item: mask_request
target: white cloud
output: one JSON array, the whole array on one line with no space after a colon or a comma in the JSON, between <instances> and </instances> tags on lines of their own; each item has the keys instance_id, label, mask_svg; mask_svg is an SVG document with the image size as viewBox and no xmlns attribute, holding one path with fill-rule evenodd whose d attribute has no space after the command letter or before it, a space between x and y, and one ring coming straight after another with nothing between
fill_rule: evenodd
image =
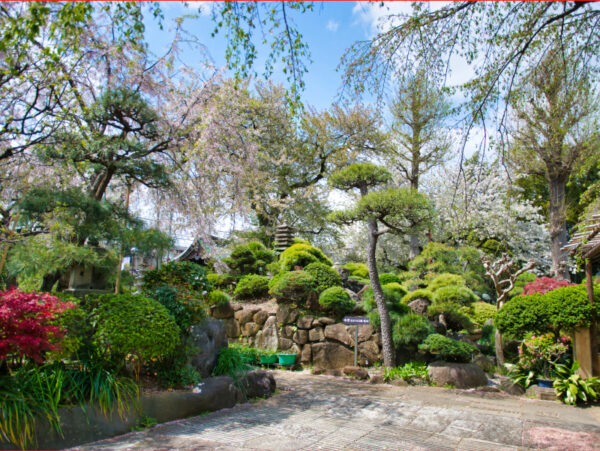
<instances>
[{"instance_id":1,"label":"white cloud","mask_svg":"<svg viewBox=\"0 0 600 451\"><path fill-rule=\"evenodd\" d=\"M189 1L184 3L184 7L200 14L204 16L209 16L211 13L212 4L215 2L207 1Z\"/></svg>"},{"instance_id":2,"label":"white cloud","mask_svg":"<svg viewBox=\"0 0 600 451\"><path fill-rule=\"evenodd\" d=\"M337 31L339 27L339 23L333 20L329 20L326 26L327 30L332 31L330 32L335 32Z\"/></svg>"}]
</instances>

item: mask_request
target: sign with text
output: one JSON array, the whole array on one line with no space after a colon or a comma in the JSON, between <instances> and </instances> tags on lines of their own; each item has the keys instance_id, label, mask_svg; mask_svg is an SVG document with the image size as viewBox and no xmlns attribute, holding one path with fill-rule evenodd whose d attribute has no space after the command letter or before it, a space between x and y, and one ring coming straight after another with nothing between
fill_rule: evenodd
<instances>
[{"instance_id":1,"label":"sign with text","mask_svg":"<svg viewBox=\"0 0 600 451\"><path fill-rule=\"evenodd\" d=\"M368 325L369 323L369 318L367 317L359 317L345 316L343 319L343 323L347 325Z\"/></svg>"}]
</instances>

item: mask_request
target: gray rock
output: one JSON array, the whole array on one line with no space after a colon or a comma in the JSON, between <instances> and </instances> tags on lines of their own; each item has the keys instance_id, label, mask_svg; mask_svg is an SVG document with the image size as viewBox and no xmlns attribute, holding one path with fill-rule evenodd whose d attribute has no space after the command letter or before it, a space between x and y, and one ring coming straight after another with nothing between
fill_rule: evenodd
<instances>
[{"instance_id":1,"label":"gray rock","mask_svg":"<svg viewBox=\"0 0 600 451\"><path fill-rule=\"evenodd\" d=\"M256 323L252 322L248 322L242 326L242 335L248 337L253 337L259 331L259 327Z\"/></svg>"},{"instance_id":2,"label":"gray rock","mask_svg":"<svg viewBox=\"0 0 600 451\"><path fill-rule=\"evenodd\" d=\"M309 333L309 341L314 342L324 340L324 336L322 327L317 327L315 328L310 330Z\"/></svg>"},{"instance_id":3,"label":"gray rock","mask_svg":"<svg viewBox=\"0 0 600 451\"><path fill-rule=\"evenodd\" d=\"M314 316L303 316L298 319L297 324L298 329L310 329L312 325L314 320Z\"/></svg>"},{"instance_id":4,"label":"gray rock","mask_svg":"<svg viewBox=\"0 0 600 451\"><path fill-rule=\"evenodd\" d=\"M236 311L234 315L236 320L237 320L242 328L244 324L245 324L252 321L255 312L249 309L244 309Z\"/></svg>"},{"instance_id":5,"label":"gray rock","mask_svg":"<svg viewBox=\"0 0 600 451\"><path fill-rule=\"evenodd\" d=\"M291 309L289 313L288 320L288 322L292 324L297 322L298 318L299 318L300 314L299 310L295 309Z\"/></svg>"},{"instance_id":6,"label":"gray rock","mask_svg":"<svg viewBox=\"0 0 600 451\"><path fill-rule=\"evenodd\" d=\"M359 326L358 327L358 342L360 343L366 341L368 341L371 337L373 335L374 331L373 327L369 325L361 325ZM354 336L354 334L351 335Z\"/></svg>"},{"instance_id":7,"label":"gray rock","mask_svg":"<svg viewBox=\"0 0 600 451\"><path fill-rule=\"evenodd\" d=\"M316 343L312 345L312 359L315 366L326 369L333 369L342 368L353 364L353 352L346 348L340 344L329 342L325 342L323 343Z\"/></svg>"},{"instance_id":8,"label":"gray rock","mask_svg":"<svg viewBox=\"0 0 600 451\"><path fill-rule=\"evenodd\" d=\"M223 322L225 327L225 331L228 338L237 338L240 336L241 332L238 321L234 318L230 318L223 320Z\"/></svg>"},{"instance_id":9,"label":"gray rock","mask_svg":"<svg viewBox=\"0 0 600 451\"><path fill-rule=\"evenodd\" d=\"M305 345L308 341L308 331L304 330L298 330L294 333L292 338L294 342L300 345Z\"/></svg>"},{"instance_id":10,"label":"gray rock","mask_svg":"<svg viewBox=\"0 0 600 451\"><path fill-rule=\"evenodd\" d=\"M257 346L261 349L265 349L275 351L279 348L279 339L277 329L277 322L275 316L270 316L266 321L262 330L260 336L257 341Z\"/></svg>"},{"instance_id":11,"label":"gray rock","mask_svg":"<svg viewBox=\"0 0 600 451\"><path fill-rule=\"evenodd\" d=\"M359 360L362 365L369 366L380 360L381 357L379 352L379 348L375 342L371 341L366 341L358 345L358 356Z\"/></svg>"},{"instance_id":12,"label":"gray rock","mask_svg":"<svg viewBox=\"0 0 600 451\"><path fill-rule=\"evenodd\" d=\"M379 374L374 374L376 375L372 375L369 381L370 384L383 384L384 382L384 380L383 375Z\"/></svg>"},{"instance_id":13,"label":"gray rock","mask_svg":"<svg viewBox=\"0 0 600 451\"><path fill-rule=\"evenodd\" d=\"M414 312L421 315L425 315L429 306L432 304L429 300L425 299L418 298L410 302L408 305Z\"/></svg>"},{"instance_id":14,"label":"gray rock","mask_svg":"<svg viewBox=\"0 0 600 451\"><path fill-rule=\"evenodd\" d=\"M261 310L257 312L256 312L253 317L253 321L260 326L264 325L264 324L269 316L268 312L264 311L265 310Z\"/></svg>"},{"instance_id":15,"label":"gray rock","mask_svg":"<svg viewBox=\"0 0 600 451\"><path fill-rule=\"evenodd\" d=\"M396 378L398 379L394 379L389 383L392 385L402 387L406 387L409 385L408 382L401 378Z\"/></svg>"},{"instance_id":16,"label":"gray rock","mask_svg":"<svg viewBox=\"0 0 600 451\"><path fill-rule=\"evenodd\" d=\"M243 305L239 303L231 303L231 306L234 311L238 311L243 309Z\"/></svg>"},{"instance_id":17,"label":"gray rock","mask_svg":"<svg viewBox=\"0 0 600 451\"><path fill-rule=\"evenodd\" d=\"M265 398L270 397L276 388L276 382L272 373L261 370L247 372L241 380L242 390L248 399L260 397Z\"/></svg>"},{"instance_id":18,"label":"gray rock","mask_svg":"<svg viewBox=\"0 0 600 451\"><path fill-rule=\"evenodd\" d=\"M313 323L313 327L318 326L325 326L336 323L335 322L335 320L331 318L327 317L320 317Z\"/></svg>"},{"instance_id":19,"label":"gray rock","mask_svg":"<svg viewBox=\"0 0 600 451\"><path fill-rule=\"evenodd\" d=\"M312 356L312 349L310 344L305 344L302 348L300 356L300 362L304 364L307 364L311 362Z\"/></svg>"},{"instance_id":20,"label":"gray rock","mask_svg":"<svg viewBox=\"0 0 600 451\"><path fill-rule=\"evenodd\" d=\"M344 324L339 323L335 324L326 326L324 332L325 338L337 341L342 343L348 346L354 346L354 341L348 332Z\"/></svg>"},{"instance_id":21,"label":"gray rock","mask_svg":"<svg viewBox=\"0 0 600 451\"><path fill-rule=\"evenodd\" d=\"M279 349L283 350L287 350L291 348L293 344L293 341L290 339L284 338L280 338L279 341Z\"/></svg>"},{"instance_id":22,"label":"gray rock","mask_svg":"<svg viewBox=\"0 0 600 451\"><path fill-rule=\"evenodd\" d=\"M281 330L281 335L282 337L287 339L291 339L294 333L294 330L292 326L283 326Z\"/></svg>"},{"instance_id":23,"label":"gray rock","mask_svg":"<svg viewBox=\"0 0 600 451\"><path fill-rule=\"evenodd\" d=\"M190 362L200 373L202 377L209 377L216 363L219 351L224 347L227 347L228 342L225 330L225 326L221 320L213 319L206 319L201 323L192 326L190 334L192 344L201 351L192 357Z\"/></svg>"},{"instance_id":24,"label":"gray rock","mask_svg":"<svg viewBox=\"0 0 600 451\"><path fill-rule=\"evenodd\" d=\"M291 309L288 305L284 304L279 304L276 311L276 315L277 323L282 324L287 324Z\"/></svg>"},{"instance_id":25,"label":"gray rock","mask_svg":"<svg viewBox=\"0 0 600 451\"><path fill-rule=\"evenodd\" d=\"M346 291L349 295L351 299L355 302L359 302L359 298L357 294L358 293L356 293L348 288L346 288Z\"/></svg>"},{"instance_id":26,"label":"gray rock","mask_svg":"<svg viewBox=\"0 0 600 451\"><path fill-rule=\"evenodd\" d=\"M521 396L525 394L525 390L520 385L513 382L509 377L501 376L499 379L499 383L498 387L503 391L509 394L516 396Z\"/></svg>"},{"instance_id":27,"label":"gray rock","mask_svg":"<svg viewBox=\"0 0 600 451\"><path fill-rule=\"evenodd\" d=\"M487 385L487 378L483 370L478 366L472 363L467 364L463 363L433 362L428 366L429 372L430 380L438 386L443 386L449 384L457 388L473 388Z\"/></svg>"},{"instance_id":28,"label":"gray rock","mask_svg":"<svg viewBox=\"0 0 600 451\"><path fill-rule=\"evenodd\" d=\"M217 319L226 319L234 317L234 311L230 303L227 302L226 304L222 304L211 307L211 316Z\"/></svg>"},{"instance_id":29,"label":"gray rock","mask_svg":"<svg viewBox=\"0 0 600 451\"><path fill-rule=\"evenodd\" d=\"M353 377L358 379L363 380L369 379L369 375L367 370L363 368L359 367L351 366L347 366L343 368L343 372L345 375Z\"/></svg>"},{"instance_id":30,"label":"gray rock","mask_svg":"<svg viewBox=\"0 0 600 451\"><path fill-rule=\"evenodd\" d=\"M472 363L473 363L477 365L484 371L488 373L489 373L493 371L495 366L493 361L489 358L486 356L482 354L477 354L473 359Z\"/></svg>"}]
</instances>

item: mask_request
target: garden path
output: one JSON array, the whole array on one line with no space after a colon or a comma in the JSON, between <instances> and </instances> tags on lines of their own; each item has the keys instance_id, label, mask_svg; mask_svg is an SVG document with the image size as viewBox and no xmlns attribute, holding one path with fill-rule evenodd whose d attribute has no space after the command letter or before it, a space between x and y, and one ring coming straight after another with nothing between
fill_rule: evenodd
<instances>
[{"instance_id":1,"label":"garden path","mask_svg":"<svg viewBox=\"0 0 600 451\"><path fill-rule=\"evenodd\" d=\"M289 450L306 449L398 449L481 450L537 448L550 449L600 449L600 407L576 408L549 401L541 401L495 393L428 387L398 387L387 385L373 385L345 379L284 371L274 371L279 390L272 398L236 406L230 409L159 425L145 431L133 433L83 446L78 449L248 449Z\"/></svg>"}]
</instances>

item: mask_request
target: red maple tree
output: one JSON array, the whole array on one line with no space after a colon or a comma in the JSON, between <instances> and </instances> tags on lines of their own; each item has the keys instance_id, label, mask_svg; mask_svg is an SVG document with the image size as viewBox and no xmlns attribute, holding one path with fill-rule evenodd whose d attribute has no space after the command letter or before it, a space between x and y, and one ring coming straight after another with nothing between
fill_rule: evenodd
<instances>
[{"instance_id":1,"label":"red maple tree","mask_svg":"<svg viewBox=\"0 0 600 451\"><path fill-rule=\"evenodd\" d=\"M538 294L542 294L562 287L575 285L571 283L563 280L557 280L552 278L546 277L539 277L535 281L525 284L523 290L523 295Z\"/></svg>"}]
</instances>

